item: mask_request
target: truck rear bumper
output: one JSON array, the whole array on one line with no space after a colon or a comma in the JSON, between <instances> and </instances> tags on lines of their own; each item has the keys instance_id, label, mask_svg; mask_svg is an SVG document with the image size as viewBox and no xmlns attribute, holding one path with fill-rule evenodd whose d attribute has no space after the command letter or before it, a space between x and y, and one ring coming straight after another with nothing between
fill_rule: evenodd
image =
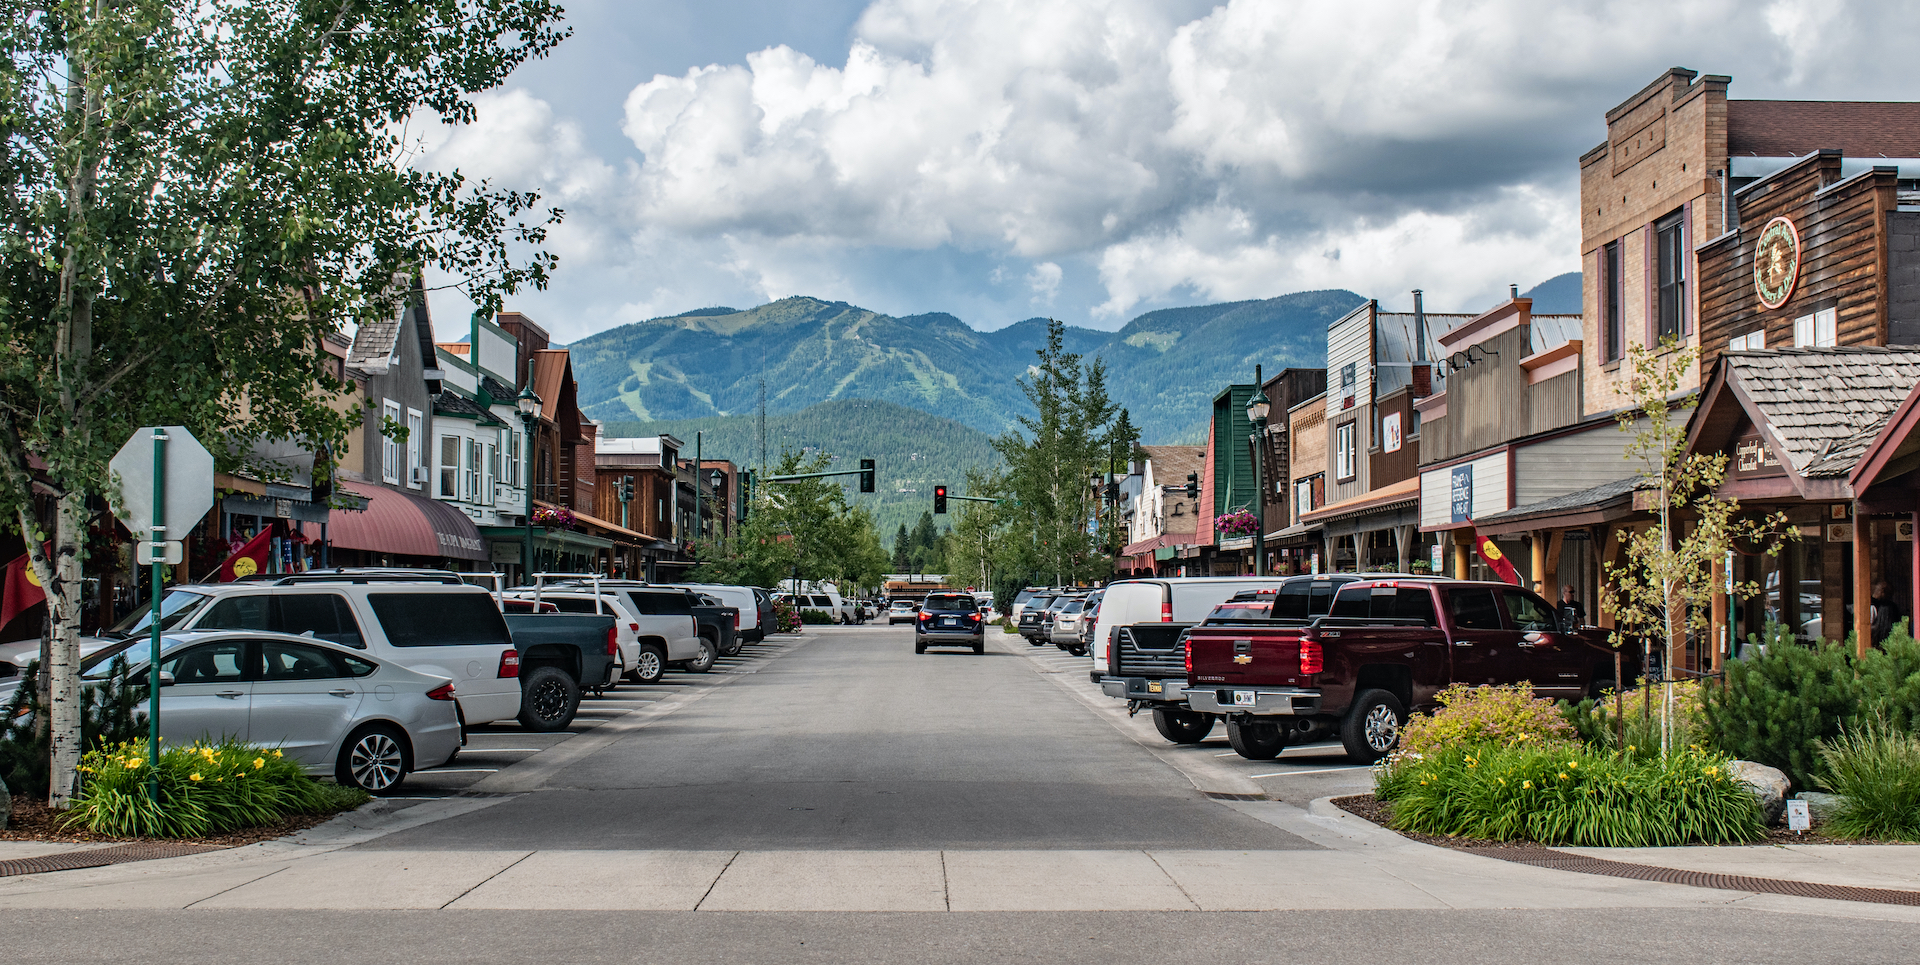
<instances>
[{"instance_id":1,"label":"truck rear bumper","mask_svg":"<svg viewBox=\"0 0 1920 965\"><path fill-rule=\"evenodd\" d=\"M1122 677L1106 676L1099 681L1103 692L1107 696L1122 699L1154 702L1181 703L1188 682L1183 678L1164 679L1141 677Z\"/></svg>"},{"instance_id":2,"label":"truck rear bumper","mask_svg":"<svg viewBox=\"0 0 1920 965\"><path fill-rule=\"evenodd\" d=\"M1321 697L1318 691L1291 689L1265 688L1194 688L1186 690L1184 695L1190 708L1197 711L1227 715L1246 714L1261 716L1310 716L1319 714Z\"/></svg>"}]
</instances>

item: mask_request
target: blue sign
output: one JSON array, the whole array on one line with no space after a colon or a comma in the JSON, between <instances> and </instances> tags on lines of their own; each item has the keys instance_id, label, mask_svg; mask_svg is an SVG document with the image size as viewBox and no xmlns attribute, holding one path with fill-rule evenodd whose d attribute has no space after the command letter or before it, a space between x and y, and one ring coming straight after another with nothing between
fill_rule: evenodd
<instances>
[{"instance_id":1,"label":"blue sign","mask_svg":"<svg viewBox=\"0 0 1920 965\"><path fill-rule=\"evenodd\" d=\"M1451 522L1464 522L1471 519L1473 507L1473 473L1471 464L1451 467L1450 478Z\"/></svg>"}]
</instances>

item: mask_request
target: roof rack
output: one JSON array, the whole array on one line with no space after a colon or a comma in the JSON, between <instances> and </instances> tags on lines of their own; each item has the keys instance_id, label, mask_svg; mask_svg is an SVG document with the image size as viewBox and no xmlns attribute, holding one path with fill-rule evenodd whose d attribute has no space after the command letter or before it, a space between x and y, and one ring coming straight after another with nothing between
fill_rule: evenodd
<instances>
[{"instance_id":1,"label":"roof rack","mask_svg":"<svg viewBox=\"0 0 1920 965\"><path fill-rule=\"evenodd\" d=\"M388 582L393 583L409 582L414 583L463 584L460 573L446 570L432 570L334 568L291 574L260 574L242 578L234 582L258 583L271 586L281 586L314 583L343 583L360 584Z\"/></svg>"}]
</instances>

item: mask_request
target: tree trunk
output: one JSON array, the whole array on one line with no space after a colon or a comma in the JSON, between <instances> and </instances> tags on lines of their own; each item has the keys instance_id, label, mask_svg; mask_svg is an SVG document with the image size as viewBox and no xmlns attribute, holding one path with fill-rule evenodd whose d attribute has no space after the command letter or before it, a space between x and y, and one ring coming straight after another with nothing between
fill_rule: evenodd
<instances>
[{"instance_id":1,"label":"tree trunk","mask_svg":"<svg viewBox=\"0 0 1920 965\"><path fill-rule=\"evenodd\" d=\"M54 546L54 582L49 585L48 602L53 623L52 644L49 664L50 782L50 804L56 808L64 808L75 789L74 781L84 748L81 723L78 638L81 622L82 552L89 515L82 494L69 492L59 499Z\"/></svg>"}]
</instances>

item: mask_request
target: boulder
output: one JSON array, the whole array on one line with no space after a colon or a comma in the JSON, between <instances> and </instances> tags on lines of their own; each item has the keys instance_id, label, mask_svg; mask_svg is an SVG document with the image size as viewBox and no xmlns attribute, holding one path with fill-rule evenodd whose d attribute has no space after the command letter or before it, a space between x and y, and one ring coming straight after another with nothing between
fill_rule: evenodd
<instances>
[{"instance_id":1,"label":"boulder","mask_svg":"<svg viewBox=\"0 0 1920 965\"><path fill-rule=\"evenodd\" d=\"M1842 796L1821 792L1806 791L1795 794L1795 798L1808 802L1808 809L1813 821L1822 822L1830 820L1843 800Z\"/></svg>"},{"instance_id":2,"label":"boulder","mask_svg":"<svg viewBox=\"0 0 1920 965\"><path fill-rule=\"evenodd\" d=\"M1747 761L1733 761L1729 767L1729 776L1749 787L1761 808L1765 825L1771 826L1781 821L1785 811L1785 803L1790 787L1790 781L1783 771L1763 764Z\"/></svg>"}]
</instances>

